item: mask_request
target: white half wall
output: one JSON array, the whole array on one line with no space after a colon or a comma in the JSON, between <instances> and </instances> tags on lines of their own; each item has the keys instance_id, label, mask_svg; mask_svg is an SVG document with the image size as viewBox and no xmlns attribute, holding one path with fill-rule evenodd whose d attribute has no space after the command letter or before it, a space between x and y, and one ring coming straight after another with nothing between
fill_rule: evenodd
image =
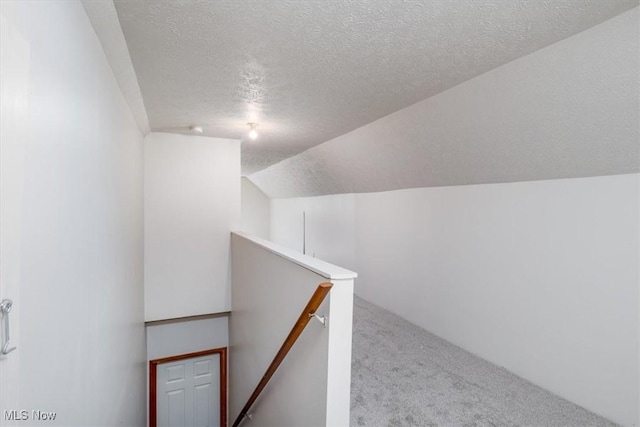
<instances>
[{"instance_id":1,"label":"white half wall","mask_svg":"<svg viewBox=\"0 0 640 427\"><path fill-rule=\"evenodd\" d=\"M330 282L334 285L316 313L327 318L326 328L312 319L274 375L250 411L253 415L253 420L245 419L243 425L283 427L312 426L340 427L349 425L353 288L355 273L257 238L235 233L232 237L233 265L233 309L230 316L230 424L234 421L263 376L317 287L322 283Z\"/></svg>"},{"instance_id":2,"label":"white half wall","mask_svg":"<svg viewBox=\"0 0 640 427\"><path fill-rule=\"evenodd\" d=\"M143 426L145 417L145 353L143 291L143 138L115 79L96 34L80 1L0 2L1 26L1 109L2 193L0 230L2 278L0 297L15 300L11 318L11 339L18 348L0 360L0 425L115 426ZM5 411L26 410L30 421L6 421ZM39 421L32 419L32 410L57 412L54 421Z\"/></svg>"},{"instance_id":3,"label":"white half wall","mask_svg":"<svg viewBox=\"0 0 640 427\"><path fill-rule=\"evenodd\" d=\"M354 263L337 248L325 245L322 251L334 251L334 261L356 269L360 274L355 293L462 347L596 413L626 426L639 425L639 229L640 175L627 175L501 184L424 188L365 194L272 200L272 240L296 247L299 243L299 228L289 226L303 208L317 220L308 222L307 235L334 235L340 228L342 236L353 236ZM353 198L354 214L344 209L348 197Z\"/></svg>"},{"instance_id":4,"label":"white half wall","mask_svg":"<svg viewBox=\"0 0 640 427\"><path fill-rule=\"evenodd\" d=\"M144 146L145 171L144 198L145 252L144 256L145 294L145 319L149 321L230 311L230 232L240 225L240 142L236 140L160 133L151 133L145 137Z\"/></svg>"},{"instance_id":5,"label":"white half wall","mask_svg":"<svg viewBox=\"0 0 640 427\"><path fill-rule=\"evenodd\" d=\"M246 177L241 177L241 231L264 239L268 240L270 236L270 199Z\"/></svg>"}]
</instances>

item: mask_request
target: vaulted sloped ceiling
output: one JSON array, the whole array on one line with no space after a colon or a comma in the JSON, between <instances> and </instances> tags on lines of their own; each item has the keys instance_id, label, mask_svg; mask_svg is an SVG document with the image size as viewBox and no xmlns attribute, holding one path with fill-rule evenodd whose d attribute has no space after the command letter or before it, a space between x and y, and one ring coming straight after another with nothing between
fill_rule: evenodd
<instances>
[{"instance_id":1,"label":"vaulted sloped ceiling","mask_svg":"<svg viewBox=\"0 0 640 427\"><path fill-rule=\"evenodd\" d=\"M289 197L358 192L370 192L406 188L555 179L633 173L640 171L640 124L639 9L634 8L595 27L490 71L434 96L318 146L254 174L248 177L271 197Z\"/></svg>"},{"instance_id":2,"label":"vaulted sloped ceiling","mask_svg":"<svg viewBox=\"0 0 640 427\"><path fill-rule=\"evenodd\" d=\"M494 82L456 85L578 33L636 6L639 0L565 0L543 1L511 0L337 1L315 0L115 1L116 9L136 73L152 131L184 132L190 124L202 125L205 135L243 139L243 170L246 175L266 169L251 178L277 196L479 182L547 176L548 170L565 167L558 156L571 164L565 175L570 176L589 162L581 160L576 143L553 149L573 127L558 122L580 118L565 109L584 109L581 99L586 88L560 85L558 94L549 100L555 80L550 77L564 60L559 55L543 64L517 62L507 68L491 72L507 82L507 89ZM612 96L621 94L620 108L633 107L621 91L638 89L624 81L610 90L599 79L605 77L595 71L561 69L582 84L593 83L593 95L613 104ZM637 55L613 44L619 39L595 41L604 53ZM261 135L256 142L245 140L247 122L258 122ZM629 129L626 115L606 114L602 119ZM626 148L617 148L602 161L616 165ZM606 137L588 125L575 138L597 133L589 138ZM369 123L421 101L415 106L358 130ZM579 123L596 119L600 109L588 112ZM529 157L540 173L523 168ZM549 139L551 146L532 146L530 142ZM599 146L586 149L592 155L604 154ZM534 104L527 107L519 104L518 98ZM638 127L621 136L628 138ZM619 78L627 79L626 68ZM530 122L522 117L531 112ZM615 170L629 170L628 164Z\"/></svg>"}]
</instances>

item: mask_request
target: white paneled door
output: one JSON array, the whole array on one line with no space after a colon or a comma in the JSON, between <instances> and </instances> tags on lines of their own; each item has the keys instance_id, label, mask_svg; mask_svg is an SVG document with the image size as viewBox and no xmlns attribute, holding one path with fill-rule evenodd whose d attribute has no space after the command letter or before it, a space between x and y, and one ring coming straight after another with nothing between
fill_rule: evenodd
<instances>
[{"instance_id":1,"label":"white paneled door","mask_svg":"<svg viewBox=\"0 0 640 427\"><path fill-rule=\"evenodd\" d=\"M156 427L204 427L223 426L226 422L226 366L226 349L218 349L214 351L199 353L197 357L180 356L152 361L152 371L155 370L156 388L155 399L156 403L155 407L156 421ZM153 416L151 424L153 427Z\"/></svg>"}]
</instances>

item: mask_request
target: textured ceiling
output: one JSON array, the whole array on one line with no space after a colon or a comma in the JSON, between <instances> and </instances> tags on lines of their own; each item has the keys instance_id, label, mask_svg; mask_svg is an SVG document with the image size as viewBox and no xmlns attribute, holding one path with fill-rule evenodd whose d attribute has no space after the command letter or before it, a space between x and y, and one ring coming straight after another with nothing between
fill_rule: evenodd
<instances>
[{"instance_id":1,"label":"textured ceiling","mask_svg":"<svg viewBox=\"0 0 640 427\"><path fill-rule=\"evenodd\" d=\"M595 25L638 4L638 0L494 0L356 1L296 0L260 1L238 0L116 1L116 8L137 76L152 130L180 132L192 124L202 125L207 136L244 139L247 122L259 122L261 137L256 141L243 141L243 173L249 174L429 97L489 70Z\"/></svg>"},{"instance_id":2,"label":"textured ceiling","mask_svg":"<svg viewBox=\"0 0 640 427\"><path fill-rule=\"evenodd\" d=\"M640 10L635 8L578 34L492 70L445 91L251 175L249 179L271 197L290 197L391 190L406 188L555 179L633 173L640 171L640 34L638 26Z\"/></svg>"}]
</instances>

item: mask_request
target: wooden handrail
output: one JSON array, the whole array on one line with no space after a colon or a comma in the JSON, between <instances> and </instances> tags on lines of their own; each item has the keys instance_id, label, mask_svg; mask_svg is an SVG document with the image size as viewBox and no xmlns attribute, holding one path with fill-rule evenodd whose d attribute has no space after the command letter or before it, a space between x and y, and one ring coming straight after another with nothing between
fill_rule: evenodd
<instances>
[{"instance_id":1,"label":"wooden handrail","mask_svg":"<svg viewBox=\"0 0 640 427\"><path fill-rule=\"evenodd\" d=\"M250 397L233 424L233 427L238 427L243 420L247 415L249 410L265 387L299 337L322 302L333 286L332 283L326 282L320 284L317 288L304 309L276 355Z\"/></svg>"}]
</instances>

